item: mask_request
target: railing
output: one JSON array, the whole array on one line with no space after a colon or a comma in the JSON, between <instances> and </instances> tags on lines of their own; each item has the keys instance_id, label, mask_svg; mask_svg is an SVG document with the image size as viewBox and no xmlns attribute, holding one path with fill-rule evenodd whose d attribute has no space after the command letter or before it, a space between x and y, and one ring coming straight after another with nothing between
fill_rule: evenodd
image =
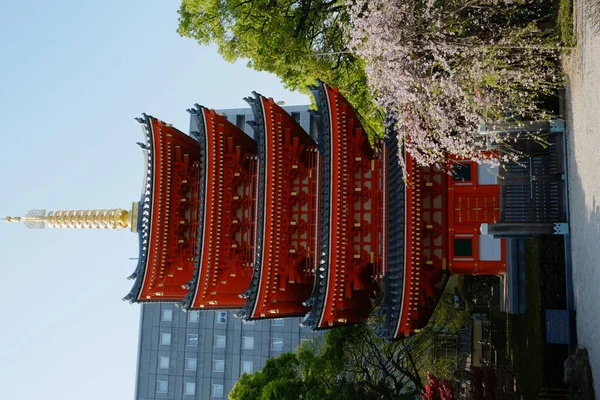
<instances>
[{"instance_id":1,"label":"railing","mask_svg":"<svg viewBox=\"0 0 600 400\"><path fill-rule=\"evenodd\" d=\"M564 233L566 229L566 201L564 156L564 122L560 120L544 122L522 122L496 126L493 132L507 138L507 150L523 155L520 159L503 165L499 174L499 182L501 187L500 202L500 221L489 226L488 233L498 237L509 237L528 236L532 234L557 234ZM491 132L483 128L481 132Z\"/></svg>"},{"instance_id":2,"label":"railing","mask_svg":"<svg viewBox=\"0 0 600 400\"><path fill-rule=\"evenodd\" d=\"M564 190L564 175L557 160L559 151L556 145L556 135L545 134L540 138L536 139L530 138L520 139L514 144L515 150L526 155L517 162L511 162L504 166L499 175L501 187L500 218L501 222L556 222L564 219L564 206L563 202ZM540 144L537 140L548 140L545 145Z\"/></svg>"}]
</instances>

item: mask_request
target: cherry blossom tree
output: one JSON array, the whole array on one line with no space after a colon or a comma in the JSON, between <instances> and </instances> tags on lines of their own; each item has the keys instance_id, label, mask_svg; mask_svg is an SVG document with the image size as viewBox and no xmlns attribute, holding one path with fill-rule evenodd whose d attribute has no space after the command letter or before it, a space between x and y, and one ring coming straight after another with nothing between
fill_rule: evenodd
<instances>
[{"instance_id":1,"label":"cherry blossom tree","mask_svg":"<svg viewBox=\"0 0 600 400\"><path fill-rule=\"evenodd\" d=\"M478 128L481 123L492 124L512 119L548 119L550 114L539 104L544 97L552 95L561 83L557 59L561 49L555 42L555 34L548 26L548 0L408 0L400 1L378 0L346 0L351 20L347 33L349 49L365 61L369 85L376 103L391 116L390 124L415 161L423 165L441 164L448 154L475 160L496 163L503 160L490 160L490 153L485 151ZM500 156L507 162L519 156L508 151ZM501 142L504 138L492 135L486 138L492 142Z\"/></svg>"}]
</instances>

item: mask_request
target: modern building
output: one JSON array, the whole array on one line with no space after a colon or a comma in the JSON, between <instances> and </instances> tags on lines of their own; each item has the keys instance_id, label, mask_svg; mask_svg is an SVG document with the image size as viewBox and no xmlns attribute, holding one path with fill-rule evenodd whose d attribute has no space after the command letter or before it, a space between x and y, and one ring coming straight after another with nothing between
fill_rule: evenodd
<instances>
[{"instance_id":1,"label":"modern building","mask_svg":"<svg viewBox=\"0 0 600 400\"><path fill-rule=\"evenodd\" d=\"M232 311L191 311L185 312L173 304L141 304L141 312L136 389L135 400L174 399L216 399L225 398L233 386L244 372L251 373L262 368L267 359L296 349L303 341L312 339L321 334L299 326L300 318L275 319L255 321L245 321L233 317Z\"/></svg>"},{"instance_id":2,"label":"modern building","mask_svg":"<svg viewBox=\"0 0 600 400\"><path fill-rule=\"evenodd\" d=\"M294 118L300 125L313 139L317 140L317 121L313 114L309 113L310 107L306 105L287 106L283 105L282 108ZM244 131L248 135L254 138L254 131L251 126L246 123L250 121L254 121L255 117L251 107L245 108L216 110L216 112L226 117L228 121Z\"/></svg>"}]
</instances>

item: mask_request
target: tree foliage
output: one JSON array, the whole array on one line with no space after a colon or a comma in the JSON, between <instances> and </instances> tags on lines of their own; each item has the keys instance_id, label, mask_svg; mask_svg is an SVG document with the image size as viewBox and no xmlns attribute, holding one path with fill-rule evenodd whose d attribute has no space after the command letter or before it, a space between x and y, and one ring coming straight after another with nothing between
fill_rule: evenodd
<instances>
[{"instance_id":1,"label":"tree foliage","mask_svg":"<svg viewBox=\"0 0 600 400\"><path fill-rule=\"evenodd\" d=\"M418 336L399 342L390 342L377 336L374 332L374 326L366 324L335 329L327 333L325 340L300 347L296 353L287 353L277 358L269 359L262 370L250 375L244 375L236 384L230 394L230 399L236 400L275 399L365 399L390 399L413 398L415 394L424 390L421 368L424 360L431 352Z\"/></svg>"},{"instance_id":2,"label":"tree foliage","mask_svg":"<svg viewBox=\"0 0 600 400\"><path fill-rule=\"evenodd\" d=\"M362 60L347 51L345 36L346 28L350 22L345 4L340 0L183 0L180 10L179 27L178 32L182 35L196 39L200 44L216 44L221 55L230 62L240 59L249 59L248 65L257 70L271 72L278 76L287 88L308 93L307 87L319 79L340 88L362 117L371 133L382 133L383 118L371 98Z\"/></svg>"},{"instance_id":3,"label":"tree foliage","mask_svg":"<svg viewBox=\"0 0 600 400\"><path fill-rule=\"evenodd\" d=\"M532 119L548 118L547 112L540 105L540 98L553 92L561 82L557 59L560 50L555 43L556 34L545 28L553 2L534 0L413 0L399 1L377 0L347 0L352 26L349 30L349 46L354 53L365 60L369 83L378 104L395 117L397 132L414 159L421 164L428 165L443 162L448 153L474 160L486 160L490 155L482 150L478 127L483 122L491 124L505 120L507 114ZM489 138L498 141L500 137Z\"/></svg>"},{"instance_id":4,"label":"tree foliage","mask_svg":"<svg viewBox=\"0 0 600 400\"><path fill-rule=\"evenodd\" d=\"M246 58L250 67L276 74L287 88L307 92L306 87L319 79L339 88L355 107L369 135L383 135L384 113L388 116L406 149L418 163L425 165L442 164L448 153L477 161L490 160L490 153L485 151L477 129L482 122L492 125L508 118L546 119L550 117L540 105L540 99L554 92L561 83L557 60L560 51L554 31L547 27L553 4L552 0L413 0L399 1L377 0L183 0L179 13L179 34L196 39L200 44L215 44L228 62ZM509 152L500 156L505 162L520 155ZM500 137L493 135L488 140L500 142Z\"/></svg>"}]
</instances>

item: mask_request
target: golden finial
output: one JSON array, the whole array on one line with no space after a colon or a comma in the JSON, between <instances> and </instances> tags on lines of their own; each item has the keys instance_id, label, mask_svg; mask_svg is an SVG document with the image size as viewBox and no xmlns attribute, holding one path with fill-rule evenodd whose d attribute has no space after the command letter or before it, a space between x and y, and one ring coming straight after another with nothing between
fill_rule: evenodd
<instances>
[{"instance_id":1,"label":"golden finial","mask_svg":"<svg viewBox=\"0 0 600 400\"><path fill-rule=\"evenodd\" d=\"M119 208L115 209L75 210L59 210L46 212L46 210L40 209L29 210L24 217L6 217L5 222L23 222L25 226L31 229L43 229L47 226L53 228L76 228L99 229L119 229L130 227L132 231L136 231L137 225L138 203L133 203L131 210L127 211Z\"/></svg>"}]
</instances>

